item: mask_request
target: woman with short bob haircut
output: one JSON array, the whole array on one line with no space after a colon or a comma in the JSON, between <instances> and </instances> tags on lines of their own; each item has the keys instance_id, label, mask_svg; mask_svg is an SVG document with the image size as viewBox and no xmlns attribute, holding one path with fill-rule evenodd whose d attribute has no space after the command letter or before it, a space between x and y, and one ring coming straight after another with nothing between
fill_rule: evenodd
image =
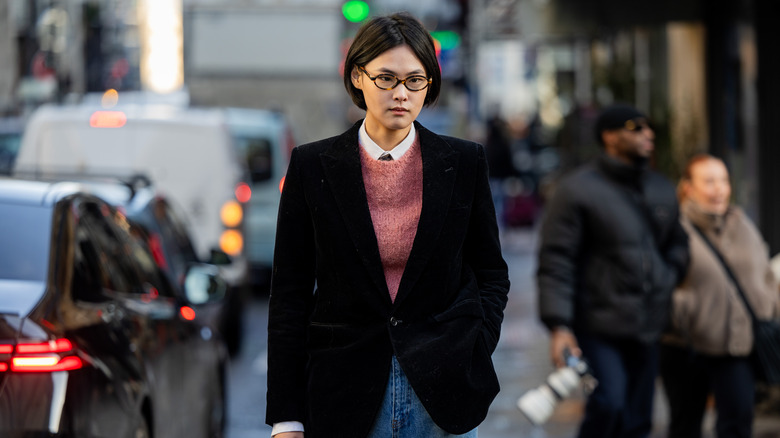
<instances>
[{"instance_id":1,"label":"woman with short bob haircut","mask_svg":"<svg viewBox=\"0 0 780 438\"><path fill-rule=\"evenodd\" d=\"M340 135L296 147L292 153L280 202L269 312L267 422L276 438L420 438L474 437L500 387L490 358L498 342L509 286L507 267L502 256L484 149L477 143L435 134L416 121L421 109L437 100L442 80L432 38L419 21L406 12L371 19L360 28L346 56L343 83L356 106L366 111L365 118Z\"/></svg>"},{"instance_id":2,"label":"woman with short bob haircut","mask_svg":"<svg viewBox=\"0 0 780 438\"><path fill-rule=\"evenodd\" d=\"M436 102L440 93L441 81L441 73L432 37L425 29L421 27L415 18L407 14L398 14L393 17L378 17L369 25L363 27L357 34L345 58L343 79L346 88L355 105L366 111L366 105L362 92L353 85L350 73L358 66L362 66L379 55L392 48L403 45L407 45L421 62L432 80L425 99L424 105L430 105Z\"/></svg>"}]
</instances>

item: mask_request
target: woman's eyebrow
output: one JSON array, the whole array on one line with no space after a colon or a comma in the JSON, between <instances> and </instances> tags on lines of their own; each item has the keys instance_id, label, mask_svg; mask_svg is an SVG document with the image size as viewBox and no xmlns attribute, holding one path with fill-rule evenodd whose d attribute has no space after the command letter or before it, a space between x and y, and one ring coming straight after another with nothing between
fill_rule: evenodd
<instances>
[{"instance_id":1,"label":"woman's eyebrow","mask_svg":"<svg viewBox=\"0 0 780 438\"><path fill-rule=\"evenodd\" d=\"M424 76L425 74L424 70L420 69L417 69L412 71L405 75L405 77L416 75L420 75ZM382 73L388 73L399 77L403 77L397 74L394 70L387 68L379 68L378 71Z\"/></svg>"}]
</instances>

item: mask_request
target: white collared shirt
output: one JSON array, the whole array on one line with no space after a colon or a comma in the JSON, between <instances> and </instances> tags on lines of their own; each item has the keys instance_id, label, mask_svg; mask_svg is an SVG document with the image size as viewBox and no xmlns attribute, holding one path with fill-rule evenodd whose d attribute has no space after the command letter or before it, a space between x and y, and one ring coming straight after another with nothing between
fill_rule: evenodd
<instances>
[{"instance_id":1,"label":"white collared shirt","mask_svg":"<svg viewBox=\"0 0 780 438\"><path fill-rule=\"evenodd\" d=\"M367 133L365 126L365 119L364 119L359 131L359 143L373 159L378 159L383 155L389 153L394 161L399 159L410 149L416 138L416 130L413 122L410 126L410 130L406 138L391 150L387 151L384 150L373 141Z\"/></svg>"},{"instance_id":2,"label":"white collared shirt","mask_svg":"<svg viewBox=\"0 0 780 438\"><path fill-rule=\"evenodd\" d=\"M286 422L275 423L272 428L271 437L284 432L304 432L304 427L301 422L293 421L288 421Z\"/></svg>"}]
</instances>

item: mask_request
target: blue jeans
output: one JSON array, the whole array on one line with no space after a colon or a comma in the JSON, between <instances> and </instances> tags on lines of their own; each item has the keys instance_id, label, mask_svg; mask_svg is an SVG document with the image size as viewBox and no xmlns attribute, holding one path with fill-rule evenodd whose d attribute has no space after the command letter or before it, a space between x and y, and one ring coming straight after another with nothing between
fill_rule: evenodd
<instances>
[{"instance_id":1,"label":"blue jeans","mask_svg":"<svg viewBox=\"0 0 780 438\"><path fill-rule=\"evenodd\" d=\"M438 427L431 418L414 392L396 358L393 356L391 371L382 405L368 438L452 438L456 437L469 438L477 438L477 428L471 431L461 435L450 434Z\"/></svg>"},{"instance_id":2,"label":"blue jeans","mask_svg":"<svg viewBox=\"0 0 780 438\"><path fill-rule=\"evenodd\" d=\"M610 340L582 333L576 333L579 345L594 374L599 383L587 401L584 418L579 431L579 438L647 438L652 430L652 411L658 362L659 348L657 344L648 344L631 340Z\"/></svg>"}]
</instances>

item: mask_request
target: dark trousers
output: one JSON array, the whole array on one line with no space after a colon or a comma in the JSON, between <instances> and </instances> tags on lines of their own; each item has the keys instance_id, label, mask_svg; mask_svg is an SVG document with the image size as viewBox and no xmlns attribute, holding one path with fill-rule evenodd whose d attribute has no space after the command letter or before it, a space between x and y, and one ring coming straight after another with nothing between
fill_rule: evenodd
<instances>
[{"instance_id":1,"label":"dark trousers","mask_svg":"<svg viewBox=\"0 0 780 438\"><path fill-rule=\"evenodd\" d=\"M623 340L610 340L591 335L578 333L577 338L584 357L589 363L598 382L594 391L588 398L585 411L585 415L579 430L579 438L647 438L652 430L653 401L658 363L658 345L635 341Z\"/></svg>"},{"instance_id":2,"label":"dark trousers","mask_svg":"<svg viewBox=\"0 0 780 438\"><path fill-rule=\"evenodd\" d=\"M661 347L660 370L670 409L670 421L668 438L700 438L702 434L702 421L705 414L707 399L711 392L714 396L717 414L716 423L716 433L718 438L750 438L752 434L755 390L751 365L748 357L708 356L694 353L690 350L666 345Z\"/></svg>"}]
</instances>

